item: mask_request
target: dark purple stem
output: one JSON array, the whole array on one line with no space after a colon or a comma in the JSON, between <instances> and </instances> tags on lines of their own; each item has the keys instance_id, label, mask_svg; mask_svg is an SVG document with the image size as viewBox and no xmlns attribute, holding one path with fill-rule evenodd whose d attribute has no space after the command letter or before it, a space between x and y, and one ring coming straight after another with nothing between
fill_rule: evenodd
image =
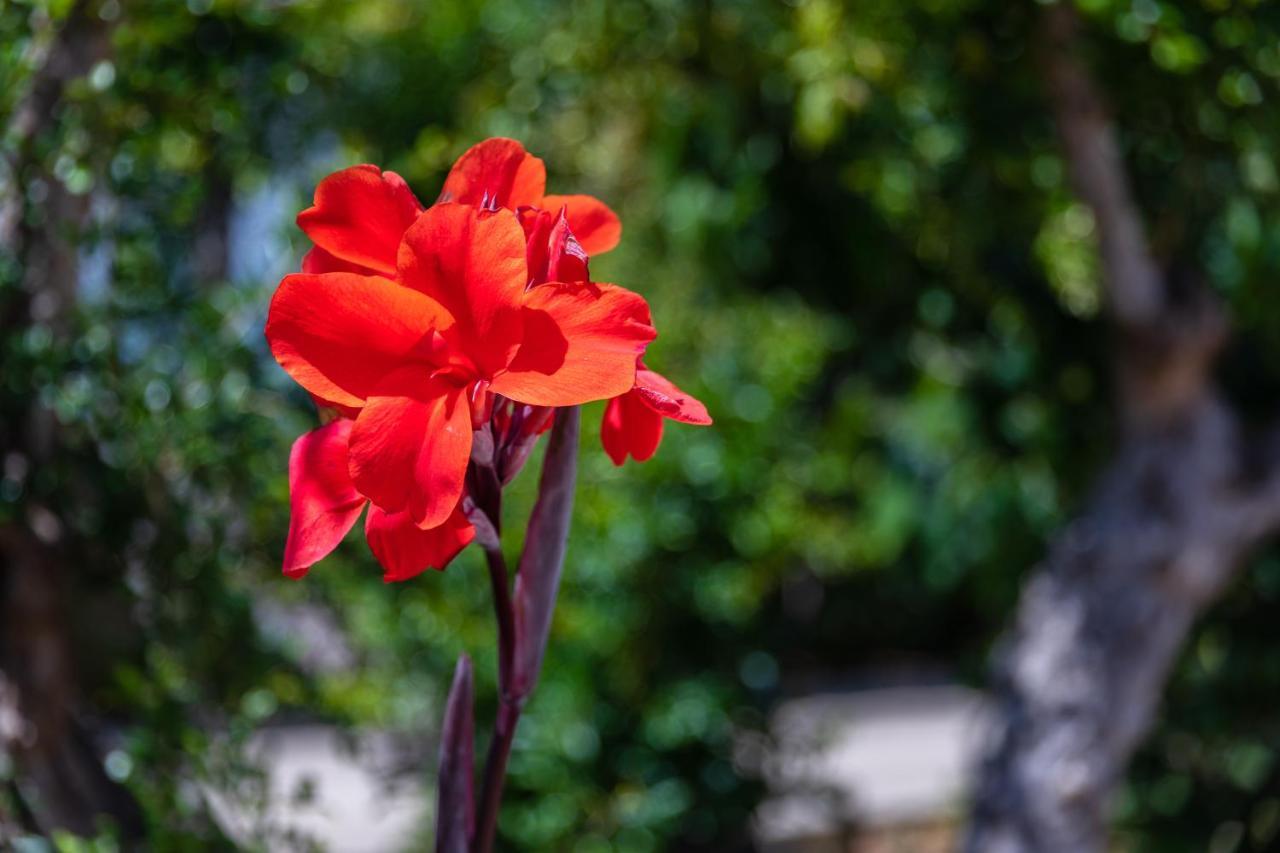
<instances>
[{"instance_id":1,"label":"dark purple stem","mask_svg":"<svg viewBox=\"0 0 1280 853\"><path fill-rule=\"evenodd\" d=\"M484 772L476 837L474 850L478 853L490 853L493 848L507 765L521 711L520 705L502 697L500 701L494 733L489 749Z\"/></svg>"},{"instance_id":2,"label":"dark purple stem","mask_svg":"<svg viewBox=\"0 0 1280 853\"><path fill-rule=\"evenodd\" d=\"M499 545L484 548L488 567L494 605L498 635L499 669L499 686L503 699L508 698L511 682L511 673L516 641L513 606L511 597L508 572L504 556Z\"/></svg>"},{"instance_id":3,"label":"dark purple stem","mask_svg":"<svg viewBox=\"0 0 1280 853\"><path fill-rule=\"evenodd\" d=\"M522 704L510 694L512 665L515 643L513 609L505 560L500 547L485 547L493 595L498 632L499 668L499 705L497 718L485 765L474 850L486 853L492 850L507 765Z\"/></svg>"},{"instance_id":4,"label":"dark purple stem","mask_svg":"<svg viewBox=\"0 0 1280 853\"><path fill-rule=\"evenodd\" d=\"M573 504L580 416L577 406L557 410L540 479L538 498L531 516L516 581L514 603L509 592L507 570L500 548L493 543L485 547L493 590L499 637L499 676L500 698L498 716L484 771L474 848L475 853L490 853L494 841L506 770L521 709L536 683L546 645L561 574Z\"/></svg>"},{"instance_id":5,"label":"dark purple stem","mask_svg":"<svg viewBox=\"0 0 1280 853\"><path fill-rule=\"evenodd\" d=\"M558 409L550 436L539 485L539 495L531 516L515 586L515 610L516 654L512 694L523 701L536 685L546 647L564 560L574 499L580 416L578 407Z\"/></svg>"}]
</instances>

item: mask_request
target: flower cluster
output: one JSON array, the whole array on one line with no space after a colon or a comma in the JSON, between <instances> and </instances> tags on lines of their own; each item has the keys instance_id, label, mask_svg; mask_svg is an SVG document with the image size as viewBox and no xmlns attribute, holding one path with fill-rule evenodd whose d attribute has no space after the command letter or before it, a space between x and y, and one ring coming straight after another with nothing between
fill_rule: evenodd
<instances>
[{"instance_id":1,"label":"flower cluster","mask_svg":"<svg viewBox=\"0 0 1280 853\"><path fill-rule=\"evenodd\" d=\"M298 214L298 225L315 244L302 261L302 272L284 277L271 303L265 334L277 362L335 419L297 439L290 457L291 522L284 558L284 574L298 578L336 547L367 507L366 536L389 581L409 579L430 567L442 568L475 537L467 473L473 454L482 453L503 484L515 475L556 408L608 399L602 431L603 446L615 463L652 456L661 438L663 419L710 424L705 407L641 362L646 348L656 335L646 300L625 288L590 281L589 258L618 244L621 222L602 202L586 195L545 195L544 163L510 139L490 139L471 148L454 164L436 204L424 209L401 177L364 164L329 175L316 188L313 206Z\"/></svg>"}]
</instances>

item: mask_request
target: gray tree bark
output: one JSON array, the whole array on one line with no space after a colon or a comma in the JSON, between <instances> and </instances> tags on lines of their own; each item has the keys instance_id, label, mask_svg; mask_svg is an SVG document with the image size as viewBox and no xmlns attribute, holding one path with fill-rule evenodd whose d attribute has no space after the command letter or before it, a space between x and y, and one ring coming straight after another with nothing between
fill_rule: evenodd
<instances>
[{"instance_id":1,"label":"gray tree bark","mask_svg":"<svg viewBox=\"0 0 1280 853\"><path fill-rule=\"evenodd\" d=\"M965 849L987 853L1034 851L1082 853L1107 850L1109 805L1132 755L1150 729L1168 675L1197 617L1221 594L1248 554L1280 526L1280 431L1252 437L1215 387L1210 367L1226 336L1226 320L1218 303L1204 290L1175 288L1152 258L1108 114L1085 66L1073 52L1078 22L1071 5L1063 1L1045 9L1044 76L1073 188L1093 212L1102 263L1107 312L1115 328L1114 362L1121 430L1117 450L1077 519L1059 534L1022 593L1016 619L997 651L994 682L1000 720L978 780Z\"/></svg>"}]
</instances>

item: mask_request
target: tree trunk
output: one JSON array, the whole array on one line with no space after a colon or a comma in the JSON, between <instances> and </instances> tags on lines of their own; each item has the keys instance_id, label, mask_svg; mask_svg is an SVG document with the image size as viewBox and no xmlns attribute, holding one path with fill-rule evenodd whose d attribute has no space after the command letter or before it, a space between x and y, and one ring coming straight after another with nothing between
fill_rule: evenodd
<instances>
[{"instance_id":1,"label":"tree trunk","mask_svg":"<svg viewBox=\"0 0 1280 853\"><path fill-rule=\"evenodd\" d=\"M998 649L994 678L1000 720L978 780L966 847L974 852L1037 851L1083 853L1108 849L1108 809L1131 756L1151 727L1167 677L1198 615L1219 596L1250 551L1280 526L1280 489L1274 436L1250 437L1214 387L1210 368L1227 330L1220 308L1204 290L1174 288L1151 257L1109 119L1087 71L1072 51L1078 22L1068 2L1045 9L1044 73L1073 187L1094 214L1103 269L1107 310L1116 330L1115 365L1121 432L1118 448L1077 519L1059 534L1022 593L1015 622Z\"/></svg>"},{"instance_id":2,"label":"tree trunk","mask_svg":"<svg viewBox=\"0 0 1280 853\"><path fill-rule=\"evenodd\" d=\"M111 817L126 842L140 832L141 812L126 791L107 777L101 760L74 715L77 691L64 603L69 582L65 527L57 509L30 498L24 502L25 517L0 528L0 752L13 756L18 774L11 786L18 814L0 817L43 835L59 829L93 837L99 830L97 816ZM56 339L65 338L77 287L77 234L87 218L88 199L72 194L46 169L40 154L42 140L53 131L65 87L109 54L109 28L85 2L78 2L48 38L29 87L10 120L6 135L15 142L3 165L17 190L0 201L0 250L17 261L21 276L19 293L2 307L0 329L11 338L38 324L48 328ZM49 410L32 399L24 415L0 428L0 456L8 466L32 472L56 459L58 440L55 419ZM26 208L34 181L44 185L43 199L34 212ZM56 26L51 22L34 19L38 26Z\"/></svg>"}]
</instances>

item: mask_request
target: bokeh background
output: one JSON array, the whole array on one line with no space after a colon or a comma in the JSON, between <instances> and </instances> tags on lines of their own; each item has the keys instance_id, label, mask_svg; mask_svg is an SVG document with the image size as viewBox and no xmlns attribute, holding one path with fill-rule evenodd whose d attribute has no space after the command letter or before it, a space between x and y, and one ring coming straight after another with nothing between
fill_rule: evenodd
<instances>
[{"instance_id":1,"label":"bokeh background","mask_svg":"<svg viewBox=\"0 0 1280 853\"><path fill-rule=\"evenodd\" d=\"M487 585L478 552L407 584L386 586L359 536L297 583L278 571L288 516L286 461L291 440L317 422L314 407L271 360L261 334L270 293L306 248L291 220L326 172L361 161L397 171L429 201L456 155L487 135L515 136L546 160L553 192L592 192L623 218L621 248L592 262L593 276L646 294L661 332L648 362L706 402L717 422L711 429L671 425L656 459L615 469L598 446L599 404L586 409L577 511L545 675L519 731L501 828L503 850L637 850L746 848L766 787L740 746L769 740L771 710L791 698L889 685L983 685L989 654L1049 536L1070 517L1112 447L1113 421L1092 217L1070 194L1035 58L1036 3L989 0L736 0L423 0L92 0L5 0L0 6L0 117L12 117L40 73L41 50L73 19L95 52L27 138L5 120L3 197L20 208L22 227L56 233L74 286L52 296L31 292L17 258L0 258L0 528L32 528L53 547L61 604L49 628L71 638L76 715L107 752L106 772L138 798L154 849L306 846L261 818L236 835L210 806L209 788L246 815L271 812L270 768L244 748L263 730L298 724L394 734L400 770L429 784L444 689L460 651L477 660L480 732L492 715L495 660ZM1246 0L1086 0L1087 41L1161 262L1207 280L1233 311L1236 335L1221 364L1222 381L1245 410L1265 415L1280 396L1280 187L1274 154L1280 133L1280 9ZM1278 552L1262 553L1196 632L1175 674L1158 728L1134 765L1118 807L1121 835L1131 850L1263 849L1280 825ZM532 465L507 509L513 529L531 504ZM0 766L9 815L21 783L11 762ZM49 445L27 447L32 422Z\"/></svg>"}]
</instances>

